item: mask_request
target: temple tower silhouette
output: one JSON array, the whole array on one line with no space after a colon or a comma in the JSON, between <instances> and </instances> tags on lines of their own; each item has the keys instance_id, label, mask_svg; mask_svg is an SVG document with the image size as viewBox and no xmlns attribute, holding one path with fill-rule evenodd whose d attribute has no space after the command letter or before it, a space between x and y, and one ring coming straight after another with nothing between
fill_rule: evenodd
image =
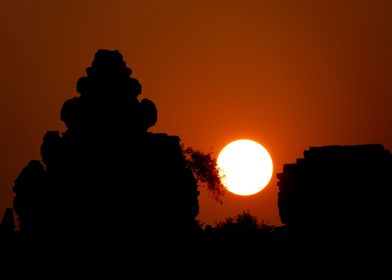
<instances>
[{"instance_id":1,"label":"temple tower silhouette","mask_svg":"<svg viewBox=\"0 0 392 280\"><path fill-rule=\"evenodd\" d=\"M29 238L43 240L53 239L64 241L68 240L89 241L99 239L100 243L113 241L130 242L184 238L191 234L199 209L197 183L192 172L186 165L179 137L160 133L152 133L147 130L157 122L157 110L154 103L147 99L138 100L142 88L137 79L131 77L132 70L127 67L120 52L102 49L97 51L91 66L86 69L86 75L78 80L76 88L80 95L66 101L61 110L61 119L67 127L66 132L48 131L44 137L41 147L42 160L31 160L16 179L13 189L15 193L14 209L18 217L21 234Z\"/></svg>"}]
</instances>

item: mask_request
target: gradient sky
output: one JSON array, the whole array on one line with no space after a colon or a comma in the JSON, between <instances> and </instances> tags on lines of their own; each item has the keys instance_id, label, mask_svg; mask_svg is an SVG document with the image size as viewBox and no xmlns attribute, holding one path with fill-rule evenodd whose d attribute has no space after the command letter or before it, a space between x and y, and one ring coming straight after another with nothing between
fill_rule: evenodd
<instances>
[{"instance_id":1,"label":"gradient sky","mask_svg":"<svg viewBox=\"0 0 392 280\"><path fill-rule=\"evenodd\" d=\"M203 190L200 197L200 220L205 223L213 223L246 210L269 224L280 225L277 203L276 173L282 172L283 164L293 162L310 146L345 144L381 143L388 149L392 149L392 78L392 1L332 1L307 1L219 0L105 1L0 0L0 212L2 217L5 207L12 207L12 191L13 181L30 159L40 159L39 149L45 132L49 130L66 130L60 119L60 109L65 100L77 95L76 82L90 64L96 51L101 48L118 49L143 87L141 98L150 98L158 107L158 124L151 130L180 136L184 145L217 155L227 142L240 138L249 138L259 142L269 150L275 164L273 179L263 191L254 196L242 197L226 193L220 206Z\"/></svg>"}]
</instances>

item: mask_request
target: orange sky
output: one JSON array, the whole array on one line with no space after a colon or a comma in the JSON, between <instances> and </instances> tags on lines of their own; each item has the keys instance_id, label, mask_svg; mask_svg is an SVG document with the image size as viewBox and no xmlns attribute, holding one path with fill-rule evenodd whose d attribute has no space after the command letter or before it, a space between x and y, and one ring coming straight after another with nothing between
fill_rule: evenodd
<instances>
[{"instance_id":1,"label":"orange sky","mask_svg":"<svg viewBox=\"0 0 392 280\"><path fill-rule=\"evenodd\" d=\"M276 173L281 172L284 163L294 162L311 145L382 143L387 149L392 149L392 90L392 1L307 1L219 0L103 1L0 0L0 214L4 214L4 207L12 207L12 183L30 159L40 159L39 151L44 133L48 130L64 130L65 126L60 120L60 110L64 101L76 95L76 82L90 64L98 48L118 49L143 86L142 97L152 99L158 107L158 122L153 131L179 135L184 144L216 155L225 144L238 138L250 138L263 144L270 152L275 164L273 181L260 193L250 197L241 197L226 193L222 206L209 198L206 192L201 193L199 219L206 223L212 223L246 210L271 224L280 224L277 206Z\"/></svg>"}]
</instances>

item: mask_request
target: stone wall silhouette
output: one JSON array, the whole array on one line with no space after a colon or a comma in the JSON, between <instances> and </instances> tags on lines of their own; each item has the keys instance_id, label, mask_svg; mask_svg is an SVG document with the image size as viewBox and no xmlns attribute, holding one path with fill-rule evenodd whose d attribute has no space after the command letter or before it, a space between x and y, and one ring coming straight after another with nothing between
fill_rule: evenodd
<instances>
[{"instance_id":1,"label":"stone wall silhouette","mask_svg":"<svg viewBox=\"0 0 392 280\"><path fill-rule=\"evenodd\" d=\"M190 235L195 224L195 219L198 214L198 196L197 183L191 170L187 168L180 144L180 138L162 133L151 133L146 131L157 122L157 111L154 103L148 99L138 100L142 88L137 79L131 77L131 70L126 65L120 52L116 50L98 50L91 66L86 69L87 76L80 78L77 83L77 91L81 94L65 102L61 110L61 120L68 126L64 134L57 131L48 131L44 137L41 147L42 161L36 160L30 161L17 178L13 189L15 193L14 208L19 220L21 235L29 238L44 240L52 239L89 241L99 239L101 243L122 240L131 242L172 238L184 238Z\"/></svg>"},{"instance_id":2,"label":"stone wall silhouette","mask_svg":"<svg viewBox=\"0 0 392 280\"><path fill-rule=\"evenodd\" d=\"M293 164L285 164L282 173L277 174L279 190L278 199L279 212L282 223L287 225L292 235L306 240L338 241L366 243L370 243L376 240L385 240L387 234L386 225L390 220L391 208L388 193L392 185L392 154L380 144L370 144L368 145L336 146L312 147L304 152L304 157L299 159Z\"/></svg>"}]
</instances>

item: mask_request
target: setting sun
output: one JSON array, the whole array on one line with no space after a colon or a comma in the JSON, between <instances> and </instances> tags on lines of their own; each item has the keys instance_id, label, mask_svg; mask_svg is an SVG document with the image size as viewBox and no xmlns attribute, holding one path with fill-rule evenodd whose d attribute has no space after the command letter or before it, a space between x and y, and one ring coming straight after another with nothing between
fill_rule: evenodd
<instances>
[{"instance_id":1,"label":"setting sun","mask_svg":"<svg viewBox=\"0 0 392 280\"><path fill-rule=\"evenodd\" d=\"M241 139L232 142L225 146L220 153L217 160L217 164L219 169L219 173L222 178L223 185L232 193L245 196L255 194L264 189L271 179L273 170L273 165L271 157L267 150L261 145L253 140Z\"/></svg>"}]
</instances>

